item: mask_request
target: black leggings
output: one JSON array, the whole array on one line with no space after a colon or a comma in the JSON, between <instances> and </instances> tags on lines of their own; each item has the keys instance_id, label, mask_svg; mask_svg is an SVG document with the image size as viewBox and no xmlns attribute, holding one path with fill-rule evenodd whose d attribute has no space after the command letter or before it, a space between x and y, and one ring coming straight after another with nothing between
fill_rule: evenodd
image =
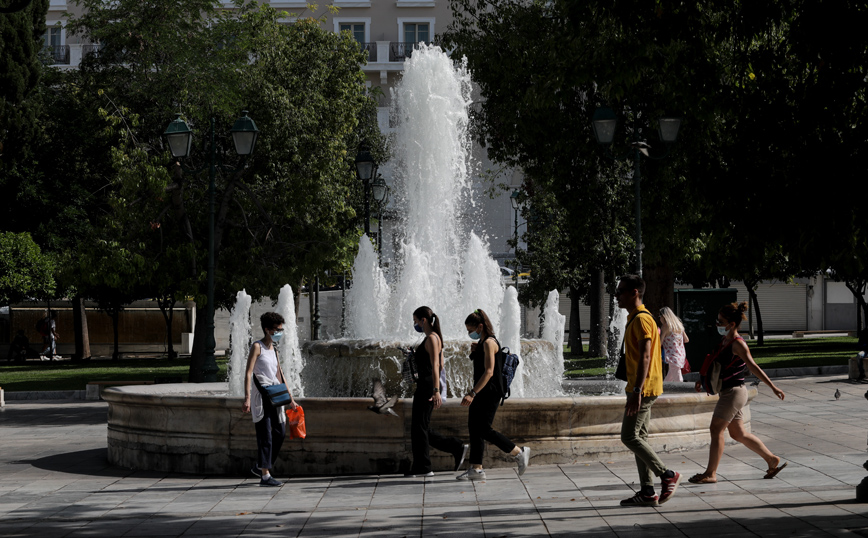
<instances>
[{"instance_id":1,"label":"black leggings","mask_svg":"<svg viewBox=\"0 0 868 538\"><path fill-rule=\"evenodd\" d=\"M433 401L428 401L433 395L433 382L431 376L418 380L413 400L411 423L411 441L413 457L413 462L410 473L415 474L426 474L432 470L429 451L429 447L460 456L463 446L462 441L455 437L445 437L430 429L430 421L434 405Z\"/></svg>"},{"instance_id":2,"label":"black leggings","mask_svg":"<svg viewBox=\"0 0 868 538\"><path fill-rule=\"evenodd\" d=\"M281 423L279 419L278 412L264 397L263 405L264 415L262 419L255 423L255 429L259 455L258 460L257 467L261 469L271 469L278 458L281 448L285 438L286 428L285 424Z\"/></svg>"},{"instance_id":3,"label":"black leggings","mask_svg":"<svg viewBox=\"0 0 868 538\"><path fill-rule=\"evenodd\" d=\"M486 441L490 442L506 453L512 452L516 445L506 437L492 428L492 424L501 399L497 392L487 385L473 400L469 408L468 419L468 425L470 440L470 456L469 460L472 465L481 465Z\"/></svg>"}]
</instances>

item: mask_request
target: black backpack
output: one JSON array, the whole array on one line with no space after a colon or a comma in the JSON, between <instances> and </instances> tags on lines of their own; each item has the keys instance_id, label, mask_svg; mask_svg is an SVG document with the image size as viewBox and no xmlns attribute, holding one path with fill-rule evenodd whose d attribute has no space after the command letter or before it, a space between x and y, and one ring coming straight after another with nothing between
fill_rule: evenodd
<instances>
[{"instance_id":1,"label":"black backpack","mask_svg":"<svg viewBox=\"0 0 868 538\"><path fill-rule=\"evenodd\" d=\"M502 393L501 406L511 394L510 387L520 362L518 355L511 353L509 347L501 347L494 360L502 366L500 371L502 377L501 381Z\"/></svg>"}]
</instances>

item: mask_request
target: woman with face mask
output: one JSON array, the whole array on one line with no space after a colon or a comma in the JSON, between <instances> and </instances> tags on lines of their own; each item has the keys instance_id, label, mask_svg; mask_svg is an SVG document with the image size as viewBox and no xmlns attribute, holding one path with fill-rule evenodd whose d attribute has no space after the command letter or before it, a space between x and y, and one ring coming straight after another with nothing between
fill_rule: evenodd
<instances>
[{"instance_id":1,"label":"woman with face mask","mask_svg":"<svg viewBox=\"0 0 868 538\"><path fill-rule=\"evenodd\" d=\"M429 427L433 410L440 408L446 396L446 379L444 369L442 336L439 319L428 306L416 308L413 314L414 329L418 332L426 334L424 340L414 351L414 358L418 373L418 378L413 400L411 424L411 442L413 457L413 463L407 477L427 477L434 476L430 456L430 447L449 453L454 457L454 470L458 470L466 457L469 447L456 437L444 437Z\"/></svg>"},{"instance_id":2,"label":"woman with face mask","mask_svg":"<svg viewBox=\"0 0 868 538\"><path fill-rule=\"evenodd\" d=\"M280 486L283 484L271 476L270 471L276 461L285 438L285 430L286 417L282 407L275 408L262 393L262 387L285 383L279 364L276 346L283 336L284 320L282 316L274 312L267 312L260 317L261 324L264 334L263 338L251 346L245 374L245 399L242 409L244 413L252 412L258 447L258 463L251 469L251 473L260 478L260 486ZM293 410L297 406L290 392L290 402L288 406ZM251 383L256 387L256 391L251 391Z\"/></svg>"},{"instance_id":3,"label":"woman with face mask","mask_svg":"<svg viewBox=\"0 0 868 538\"><path fill-rule=\"evenodd\" d=\"M771 453L759 438L744 430L742 409L748 402L748 390L744 385L745 369L749 371L771 388L775 395L783 400L785 396L783 391L776 387L752 357L748 347L738 332L741 321L745 319L744 313L748 307L746 302L727 304L721 308L717 317L717 329L722 339L716 350L705 359L701 372L706 384L707 392L711 390L709 377L714 369L714 363L719 363L719 400L714 410L710 427L711 441L708 465L705 471L689 478L689 482L702 484L718 482L716 472L722 457L724 448L724 436L727 429L733 440L741 443L764 459L767 465L767 471L764 478L771 479L788 464L781 464L781 458ZM700 391L704 385L702 380L696 382L696 392Z\"/></svg>"},{"instance_id":4,"label":"woman with face mask","mask_svg":"<svg viewBox=\"0 0 868 538\"><path fill-rule=\"evenodd\" d=\"M459 480L485 480L485 474L482 463L485 441L492 443L504 452L514 457L518 465L518 475L522 475L529 464L530 450L528 446L520 448L503 435L491 428L498 407L504 394L502 371L503 366L498 356L500 345L495 336L493 327L489 318L483 310L477 309L466 318L465 325L469 336L474 342L471 346L470 358L473 363L474 386L462 399L461 406L469 407L468 424L470 440L470 469L455 478Z\"/></svg>"}]
</instances>

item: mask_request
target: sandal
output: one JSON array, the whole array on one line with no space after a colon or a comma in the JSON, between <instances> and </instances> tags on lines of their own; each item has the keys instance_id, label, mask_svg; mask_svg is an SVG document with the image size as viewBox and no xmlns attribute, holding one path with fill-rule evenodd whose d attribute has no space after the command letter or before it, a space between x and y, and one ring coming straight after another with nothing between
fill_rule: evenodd
<instances>
[{"instance_id":1,"label":"sandal","mask_svg":"<svg viewBox=\"0 0 868 538\"><path fill-rule=\"evenodd\" d=\"M771 479L775 477L779 472L787 466L786 462L781 465L775 468L771 468L769 469L764 477L764 479Z\"/></svg>"},{"instance_id":2,"label":"sandal","mask_svg":"<svg viewBox=\"0 0 868 538\"><path fill-rule=\"evenodd\" d=\"M699 474L694 475L687 480L691 483L698 484L712 484L717 482L717 480L709 477L701 473L697 473Z\"/></svg>"}]
</instances>

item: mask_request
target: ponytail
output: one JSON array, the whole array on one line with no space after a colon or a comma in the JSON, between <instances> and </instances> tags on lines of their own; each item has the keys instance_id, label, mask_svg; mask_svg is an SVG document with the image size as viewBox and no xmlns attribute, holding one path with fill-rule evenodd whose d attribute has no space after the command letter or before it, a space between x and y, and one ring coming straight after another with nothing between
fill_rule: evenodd
<instances>
[{"instance_id":1,"label":"ponytail","mask_svg":"<svg viewBox=\"0 0 868 538\"><path fill-rule=\"evenodd\" d=\"M489 317L482 309L477 309L466 318L465 325L474 326L483 325L484 337L496 337L494 329Z\"/></svg>"}]
</instances>

